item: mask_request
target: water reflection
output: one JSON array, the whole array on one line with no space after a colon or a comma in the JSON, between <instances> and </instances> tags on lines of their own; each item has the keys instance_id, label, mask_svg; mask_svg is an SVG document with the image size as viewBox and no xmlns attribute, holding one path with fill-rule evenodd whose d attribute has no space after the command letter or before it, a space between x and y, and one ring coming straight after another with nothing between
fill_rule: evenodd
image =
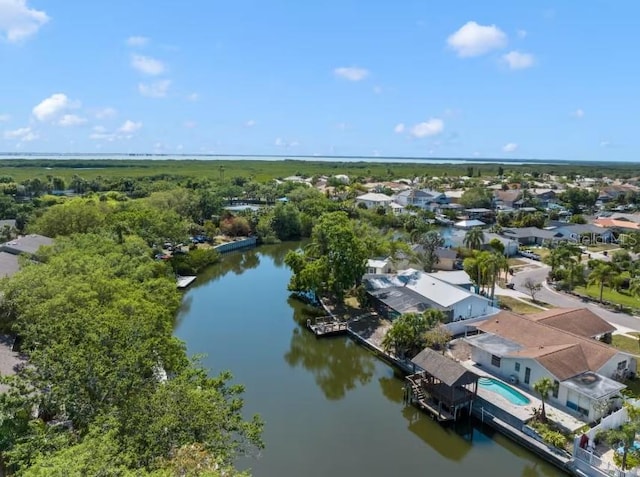
<instances>
[{"instance_id":1,"label":"water reflection","mask_svg":"<svg viewBox=\"0 0 640 477\"><path fill-rule=\"evenodd\" d=\"M284 356L285 361L292 367L302 366L314 375L315 381L327 399L332 400L342 399L348 391L355 389L359 385L365 385L370 381L374 373L375 357L368 353L363 353L359 345L344 337L332 337L319 339L304 327L309 316L308 312L303 308L297 307L295 299L289 298L289 304L294 310L294 318L298 325L293 331L289 350Z\"/></svg>"},{"instance_id":2,"label":"water reflection","mask_svg":"<svg viewBox=\"0 0 640 477\"><path fill-rule=\"evenodd\" d=\"M402 380L404 379L400 373L394 369L392 376L383 376L379 378L379 382L383 395L390 401L397 403L402 403L404 394Z\"/></svg>"},{"instance_id":3,"label":"water reflection","mask_svg":"<svg viewBox=\"0 0 640 477\"><path fill-rule=\"evenodd\" d=\"M436 425L423 411L412 405L406 405L402 411L402 415L408 422L408 429L434 450L447 459L455 461L461 461L469 452L472 448L473 429L468 421L463 420L453 425L448 426Z\"/></svg>"},{"instance_id":4,"label":"water reflection","mask_svg":"<svg viewBox=\"0 0 640 477\"><path fill-rule=\"evenodd\" d=\"M532 463L527 463L524 468L522 472L521 477L555 477L559 475L565 475L567 474L561 473L554 468L550 467L546 465L542 465L538 462L534 462Z\"/></svg>"},{"instance_id":5,"label":"water reflection","mask_svg":"<svg viewBox=\"0 0 640 477\"><path fill-rule=\"evenodd\" d=\"M501 435L494 435L488 427L476 426L473 434L468 425L444 428L417 409L403 404L403 377L378 360L372 353L345 337L317 339L305 327L309 311L300 301L290 299L286 288L291 274L282 263L288 251L299 247L300 243L287 243L227 254L220 263L208 269L185 294L175 334L187 343L190 354L206 353L210 356L205 363L213 369L232 369L239 382L246 385L247 413L259 412L266 421L265 437L267 448L261 458L245 464L253 468L256 476L306 475L312 477L330 475L366 475L372 477L395 475L399 471L421 475L492 475L496 477L547 477L563 474Z\"/></svg>"}]
</instances>

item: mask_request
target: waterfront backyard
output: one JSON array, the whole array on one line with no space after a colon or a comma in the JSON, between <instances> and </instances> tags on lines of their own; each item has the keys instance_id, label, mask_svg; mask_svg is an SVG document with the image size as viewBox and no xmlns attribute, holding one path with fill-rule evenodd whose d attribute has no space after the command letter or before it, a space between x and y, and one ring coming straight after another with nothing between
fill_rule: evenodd
<instances>
[{"instance_id":1,"label":"waterfront backyard","mask_svg":"<svg viewBox=\"0 0 640 477\"><path fill-rule=\"evenodd\" d=\"M205 271L185 294L183 307L176 324L176 335L185 341L190 354L205 353L204 363L213 373L232 368L236 381L246 385L245 403L247 413L259 412L266 422L264 439L268 446L260 455L243 458L239 464L244 468L251 468L255 476L305 475L310 476L345 475L389 476L401 472L435 475L464 475L476 473L498 477L563 475L559 470L486 426L462 421L454 427L443 427L414 407L403 403L403 380L394 369L366 349L346 337L318 339L305 327L308 316L302 303L289 297L287 286L290 273L283 263L284 255L297 243L269 246L225 256L222 262Z\"/></svg>"}]
</instances>

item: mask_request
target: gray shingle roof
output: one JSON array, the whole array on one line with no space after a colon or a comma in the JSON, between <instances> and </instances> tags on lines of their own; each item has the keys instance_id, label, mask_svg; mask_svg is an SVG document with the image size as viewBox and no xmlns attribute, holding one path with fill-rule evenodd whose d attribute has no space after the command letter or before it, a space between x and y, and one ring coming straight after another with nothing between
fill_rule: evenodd
<instances>
[{"instance_id":1,"label":"gray shingle roof","mask_svg":"<svg viewBox=\"0 0 640 477\"><path fill-rule=\"evenodd\" d=\"M455 361L429 348L426 348L411 360L414 364L427 372L450 387L466 385L474 382L480 377L474 373Z\"/></svg>"},{"instance_id":2,"label":"gray shingle roof","mask_svg":"<svg viewBox=\"0 0 640 477\"><path fill-rule=\"evenodd\" d=\"M9 277L15 274L19 269L18 256L16 255L1 251L0 252L0 278Z\"/></svg>"},{"instance_id":3,"label":"gray shingle roof","mask_svg":"<svg viewBox=\"0 0 640 477\"><path fill-rule=\"evenodd\" d=\"M0 246L0 250L17 255L24 253L32 255L36 253L41 246L53 245L53 239L45 236L34 234L30 235L26 235L5 243Z\"/></svg>"}]
</instances>

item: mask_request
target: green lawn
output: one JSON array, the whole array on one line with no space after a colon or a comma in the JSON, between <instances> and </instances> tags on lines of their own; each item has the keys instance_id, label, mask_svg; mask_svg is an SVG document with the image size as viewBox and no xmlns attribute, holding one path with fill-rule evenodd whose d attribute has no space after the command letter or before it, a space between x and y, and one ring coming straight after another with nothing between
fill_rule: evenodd
<instances>
[{"instance_id":1,"label":"green lawn","mask_svg":"<svg viewBox=\"0 0 640 477\"><path fill-rule=\"evenodd\" d=\"M527 314L538 313L544 310L529 304L523 302L512 297L506 296L500 296L499 299L500 304L509 308L513 312L519 314Z\"/></svg>"},{"instance_id":2,"label":"green lawn","mask_svg":"<svg viewBox=\"0 0 640 477\"><path fill-rule=\"evenodd\" d=\"M603 300L609 302L627 307L636 308L640 308L640 299L627 293L617 292L605 286L603 293ZM594 298L599 300L600 287L597 285L593 285L588 287L579 286L574 289L576 293Z\"/></svg>"},{"instance_id":3,"label":"green lawn","mask_svg":"<svg viewBox=\"0 0 640 477\"><path fill-rule=\"evenodd\" d=\"M518 259L514 258L510 258L509 260L508 258L508 264L510 267L522 265L526 265L530 262L528 262Z\"/></svg>"},{"instance_id":4,"label":"green lawn","mask_svg":"<svg viewBox=\"0 0 640 477\"><path fill-rule=\"evenodd\" d=\"M614 334L612 337L612 346L622 351L637 355L640 353L640 342L636 339L632 338L622 335Z\"/></svg>"},{"instance_id":5,"label":"green lawn","mask_svg":"<svg viewBox=\"0 0 640 477\"><path fill-rule=\"evenodd\" d=\"M590 252L597 252L620 249L620 245L616 244L599 244L592 246L588 246L587 249Z\"/></svg>"}]
</instances>

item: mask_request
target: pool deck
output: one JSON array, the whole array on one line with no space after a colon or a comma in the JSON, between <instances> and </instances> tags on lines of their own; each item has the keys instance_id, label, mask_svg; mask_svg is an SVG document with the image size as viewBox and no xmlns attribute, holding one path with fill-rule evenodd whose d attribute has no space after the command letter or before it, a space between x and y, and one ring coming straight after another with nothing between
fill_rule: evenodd
<instances>
[{"instance_id":1,"label":"pool deck","mask_svg":"<svg viewBox=\"0 0 640 477\"><path fill-rule=\"evenodd\" d=\"M516 390L525 396L530 400L529 404L521 406L512 403L507 399L497 393L478 386L478 396L487 401L491 402L505 411L522 421L525 422L532 418L535 414L535 409L539 409L541 405L541 400L527 390L504 381L498 377L487 372L480 367L476 366L472 360L460 361L460 363L480 376L490 378L502 382L506 385ZM547 402L545 406L548 419L558 424L568 430L572 432L584 426L584 422L569 414L563 411L558 409Z\"/></svg>"}]
</instances>

